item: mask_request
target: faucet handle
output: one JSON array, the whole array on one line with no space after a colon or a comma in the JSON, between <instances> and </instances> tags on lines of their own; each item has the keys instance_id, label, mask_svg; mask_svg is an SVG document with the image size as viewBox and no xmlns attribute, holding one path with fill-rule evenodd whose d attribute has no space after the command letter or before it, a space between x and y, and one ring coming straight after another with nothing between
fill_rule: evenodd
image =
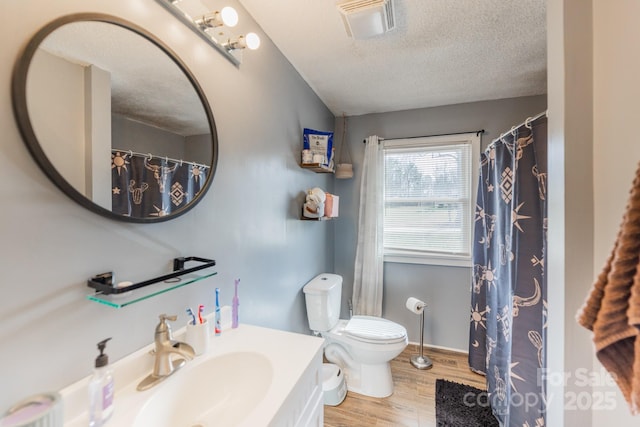
<instances>
[{"instance_id":1,"label":"faucet handle","mask_svg":"<svg viewBox=\"0 0 640 427\"><path fill-rule=\"evenodd\" d=\"M177 321L177 315L172 315L160 314L159 317L160 321L155 330L156 336L159 334L166 334L166 339L170 340L172 339L171 332L171 328L167 321Z\"/></svg>"},{"instance_id":2,"label":"faucet handle","mask_svg":"<svg viewBox=\"0 0 640 427\"><path fill-rule=\"evenodd\" d=\"M166 320L172 321L176 321L177 319L177 315L173 315L161 314L160 316L159 314L159 318L162 324L166 322Z\"/></svg>"}]
</instances>

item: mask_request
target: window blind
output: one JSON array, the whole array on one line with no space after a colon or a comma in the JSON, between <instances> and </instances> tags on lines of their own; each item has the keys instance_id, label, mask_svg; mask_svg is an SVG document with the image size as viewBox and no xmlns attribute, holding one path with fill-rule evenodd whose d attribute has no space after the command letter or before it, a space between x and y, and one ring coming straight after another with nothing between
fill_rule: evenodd
<instances>
[{"instance_id":1,"label":"window blind","mask_svg":"<svg viewBox=\"0 0 640 427\"><path fill-rule=\"evenodd\" d=\"M473 201L474 167L473 138L461 135L385 141L384 152L385 169L384 220L384 246L386 255L427 256L450 256L471 259L471 240L473 221Z\"/></svg>"}]
</instances>

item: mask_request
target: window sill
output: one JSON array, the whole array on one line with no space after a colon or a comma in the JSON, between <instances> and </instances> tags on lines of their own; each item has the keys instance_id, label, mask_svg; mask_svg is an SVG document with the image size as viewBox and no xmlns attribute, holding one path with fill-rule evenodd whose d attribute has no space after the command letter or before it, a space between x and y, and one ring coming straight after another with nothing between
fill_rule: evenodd
<instances>
[{"instance_id":1,"label":"window sill","mask_svg":"<svg viewBox=\"0 0 640 427\"><path fill-rule=\"evenodd\" d=\"M453 267L461 267L472 268L472 260L466 257L456 257L452 256L450 257L442 256L444 257L426 256L415 256L396 254L388 254L384 256L384 262L396 263L417 264L442 266Z\"/></svg>"}]
</instances>

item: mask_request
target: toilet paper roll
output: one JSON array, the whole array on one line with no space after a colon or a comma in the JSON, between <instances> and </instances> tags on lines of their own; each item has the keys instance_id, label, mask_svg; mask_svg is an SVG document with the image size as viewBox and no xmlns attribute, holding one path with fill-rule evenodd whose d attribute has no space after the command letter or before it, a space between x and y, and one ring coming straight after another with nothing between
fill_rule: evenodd
<instances>
[{"instance_id":1,"label":"toilet paper roll","mask_svg":"<svg viewBox=\"0 0 640 427\"><path fill-rule=\"evenodd\" d=\"M416 314L420 314L423 312L426 305L424 302L413 297L409 297L406 302L406 308Z\"/></svg>"}]
</instances>

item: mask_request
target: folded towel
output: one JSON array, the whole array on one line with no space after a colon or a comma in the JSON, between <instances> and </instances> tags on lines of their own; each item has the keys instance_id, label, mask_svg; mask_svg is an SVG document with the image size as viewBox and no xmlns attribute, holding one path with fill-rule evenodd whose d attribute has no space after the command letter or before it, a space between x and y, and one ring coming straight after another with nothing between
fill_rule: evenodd
<instances>
[{"instance_id":1,"label":"folded towel","mask_svg":"<svg viewBox=\"0 0 640 427\"><path fill-rule=\"evenodd\" d=\"M629 405L632 413L637 414L640 408L640 166L634 180L626 210L612 251L602 271L597 278L589 295L577 318L578 323L593 332L593 338L597 357L602 364L612 375Z\"/></svg>"}]
</instances>

